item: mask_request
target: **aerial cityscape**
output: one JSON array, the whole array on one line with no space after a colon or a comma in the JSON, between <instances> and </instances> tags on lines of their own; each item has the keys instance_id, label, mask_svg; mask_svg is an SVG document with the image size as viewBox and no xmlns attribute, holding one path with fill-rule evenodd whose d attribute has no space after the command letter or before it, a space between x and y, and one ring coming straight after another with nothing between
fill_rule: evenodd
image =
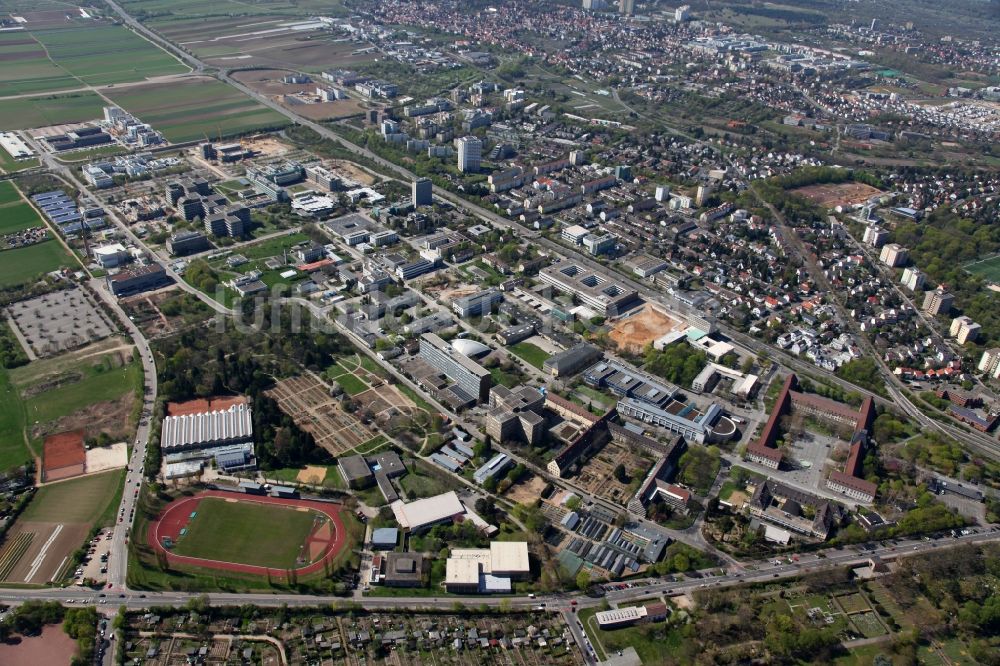
<instances>
[{"instance_id":1,"label":"aerial cityscape","mask_svg":"<svg viewBox=\"0 0 1000 666\"><path fill-rule=\"evenodd\" d=\"M463 666L801 664L879 666L1000 664L1000 0L93 0L0 0L0 665L240 665Z\"/></svg>"}]
</instances>

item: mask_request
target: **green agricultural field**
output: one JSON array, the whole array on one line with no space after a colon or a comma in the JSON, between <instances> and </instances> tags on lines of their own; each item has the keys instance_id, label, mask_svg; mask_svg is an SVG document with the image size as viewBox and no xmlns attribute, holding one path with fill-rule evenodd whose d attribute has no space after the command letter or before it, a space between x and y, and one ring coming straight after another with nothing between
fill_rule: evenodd
<instances>
[{"instance_id":1,"label":"green agricultural field","mask_svg":"<svg viewBox=\"0 0 1000 666\"><path fill-rule=\"evenodd\" d=\"M35 395L26 400L25 408L28 420L32 422L46 423L74 413L83 408L94 403L114 400L130 392L137 395L141 389L143 378L141 364L134 362L119 368L113 368L100 364L87 368L79 381L61 386Z\"/></svg>"},{"instance_id":2,"label":"green agricultural field","mask_svg":"<svg viewBox=\"0 0 1000 666\"><path fill-rule=\"evenodd\" d=\"M50 240L41 243L21 248L3 251L0 255L0 288L21 284L40 278L46 273L57 269L63 266L71 266L76 265L74 261L59 243L54 240Z\"/></svg>"},{"instance_id":3,"label":"green agricultural field","mask_svg":"<svg viewBox=\"0 0 1000 666\"><path fill-rule=\"evenodd\" d=\"M983 260L981 260L965 265L965 270L990 282L996 283L1000 284L1000 255Z\"/></svg>"},{"instance_id":4,"label":"green agricultural field","mask_svg":"<svg viewBox=\"0 0 1000 666\"><path fill-rule=\"evenodd\" d=\"M850 620L860 633L866 638L871 638L885 635L887 632L874 611L861 612L850 616Z\"/></svg>"},{"instance_id":5,"label":"green agricultural field","mask_svg":"<svg viewBox=\"0 0 1000 666\"><path fill-rule=\"evenodd\" d=\"M104 85L145 80L150 77L184 73L190 71L171 55L124 27L110 24L98 24L89 22L62 27L23 31L0 34L0 55L6 64L0 73L0 85L15 94L53 92L82 88L88 85Z\"/></svg>"},{"instance_id":6,"label":"green agricultural field","mask_svg":"<svg viewBox=\"0 0 1000 666\"><path fill-rule=\"evenodd\" d=\"M31 456L26 443L24 434L25 418L24 405L17 390L12 384L7 370L0 368L0 471L11 469L29 461Z\"/></svg>"},{"instance_id":7,"label":"green agricultural field","mask_svg":"<svg viewBox=\"0 0 1000 666\"><path fill-rule=\"evenodd\" d=\"M0 181L0 206L5 206L22 201L19 193L11 181Z\"/></svg>"},{"instance_id":8,"label":"green agricultural field","mask_svg":"<svg viewBox=\"0 0 1000 666\"><path fill-rule=\"evenodd\" d=\"M15 203L14 204L0 205L0 234L6 234L33 227L43 226L44 224L35 211L28 203Z\"/></svg>"},{"instance_id":9,"label":"green agricultural field","mask_svg":"<svg viewBox=\"0 0 1000 666\"><path fill-rule=\"evenodd\" d=\"M251 17L278 16L303 16L308 17L320 14L327 16L343 15L346 11L341 0L297 0L293 3L286 0L259 0L252 3L242 2L238 0L218 0L209 4L202 0L126 0L120 4L133 15L144 13L152 18L147 21L169 36L171 32L171 24L198 19L202 22L216 20L220 17L243 17L246 23L251 23ZM226 18L227 25L232 25L233 18Z\"/></svg>"},{"instance_id":10,"label":"green agricultural field","mask_svg":"<svg viewBox=\"0 0 1000 666\"><path fill-rule=\"evenodd\" d=\"M125 470L115 470L109 472L78 478L44 486L37 491L33 499L21 516L21 520L33 522L49 522L93 524L104 517L107 508L120 496L125 474Z\"/></svg>"},{"instance_id":11,"label":"green agricultural field","mask_svg":"<svg viewBox=\"0 0 1000 666\"><path fill-rule=\"evenodd\" d=\"M242 501L231 502L218 498L206 498L199 503L196 516L189 524L187 533L179 539L173 550L175 554L212 560L286 569L295 567L301 550L313 526L315 513L311 511L300 511L293 508Z\"/></svg>"},{"instance_id":12,"label":"green agricultural field","mask_svg":"<svg viewBox=\"0 0 1000 666\"><path fill-rule=\"evenodd\" d=\"M284 127L289 123L284 116L261 105L237 90L213 79L199 78L125 89L108 90L106 94L113 101L163 133L173 143L241 134L259 130Z\"/></svg>"},{"instance_id":13,"label":"green agricultural field","mask_svg":"<svg viewBox=\"0 0 1000 666\"><path fill-rule=\"evenodd\" d=\"M81 83L62 68L48 58L42 45L27 31L0 33L0 56L5 60L5 66L0 69L0 86L11 95L18 94L40 93L72 89L82 87Z\"/></svg>"},{"instance_id":14,"label":"green agricultural field","mask_svg":"<svg viewBox=\"0 0 1000 666\"><path fill-rule=\"evenodd\" d=\"M106 103L94 92L76 92L68 95L9 99L0 100L0 125L7 130L25 129L60 124L90 121L102 117L102 110Z\"/></svg>"},{"instance_id":15,"label":"green agricultural field","mask_svg":"<svg viewBox=\"0 0 1000 666\"><path fill-rule=\"evenodd\" d=\"M183 73L191 71L168 53L126 28L115 25L88 25L66 29L38 30L31 35L43 45L48 56L60 66L81 81L90 85L102 85L138 81L151 77Z\"/></svg>"}]
</instances>

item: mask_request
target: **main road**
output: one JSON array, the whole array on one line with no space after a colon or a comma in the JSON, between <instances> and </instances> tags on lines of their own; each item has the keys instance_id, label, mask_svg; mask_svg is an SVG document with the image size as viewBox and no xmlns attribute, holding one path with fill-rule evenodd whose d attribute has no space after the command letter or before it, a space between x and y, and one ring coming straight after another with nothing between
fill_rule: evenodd
<instances>
[{"instance_id":1,"label":"main road","mask_svg":"<svg viewBox=\"0 0 1000 666\"><path fill-rule=\"evenodd\" d=\"M718 568L666 578L649 578L605 586L605 591L599 598L580 592L539 595L534 599L527 597L441 595L437 596L364 597L363 606L368 610L403 608L460 609L460 605L497 607L502 605L521 610L536 609L555 613L572 607L583 608L600 606L605 598L612 606L660 594L669 596L695 592L702 589L731 587L743 584L795 578L804 575L863 565L874 556L888 562L908 556L950 551L959 546L1000 541L1000 528L988 529L955 538L947 537L936 540L900 539L865 550L861 547L829 548L823 551L801 555L799 561L764 560L748 563L747 570L717 575ZM192 599L205 598L213 605L240 605L248 603L263 606L317 606L334 604L347 605L354 602L344 597L304 595L287 593L224 593L107 591L100 592L74 587L62 589L0 589L0 603L15 604L34 599L60 601L64 603L115 607L122 604L131 609L140 609L163 605L183 605Z\"/></svg>"},{"instance_id":2,"label":"main road","mask_svg":"<svg viewBox=\"0 0 1000 666\"><path fill-rule=\"evenodd\" d=\"M149 439L153 411L158 389L156 367L149 344L142 332L130 318L100 278L91 280L91 287L118 316L134 342L142 364L144 377L143 385L142 408L128 463L124 489L113 531L109 553L107 579L110 588L125 589L127 572L128 534L133 516Z\"/></svg>"}]
</instances>

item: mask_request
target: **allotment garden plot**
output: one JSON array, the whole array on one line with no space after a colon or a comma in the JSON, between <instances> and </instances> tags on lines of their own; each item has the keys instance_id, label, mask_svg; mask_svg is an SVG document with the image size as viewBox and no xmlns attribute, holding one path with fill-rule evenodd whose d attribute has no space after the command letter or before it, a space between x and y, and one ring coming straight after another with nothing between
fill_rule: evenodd
<instances>
[{"instance_id":1,"label":"allotment garden plot","mask_svg":"<svg viewBox=\"0 0 1000 666\"><path fill-rule=\"evenodd\" d=\"M350 451L377 437L379 433L361 422L355 414L344 409L343 399L330 395L330 387L311 374L282 380L267 394L277 401L281 410L293 418L300 428L312 434L317 444L334 456Z\"/></svg>"}]
</instances>

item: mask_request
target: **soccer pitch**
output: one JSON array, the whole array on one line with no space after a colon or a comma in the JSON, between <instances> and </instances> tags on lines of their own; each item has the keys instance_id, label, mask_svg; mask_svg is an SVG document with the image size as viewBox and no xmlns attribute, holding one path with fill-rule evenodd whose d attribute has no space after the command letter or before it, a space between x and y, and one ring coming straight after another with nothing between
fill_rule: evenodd
<instances>
[{"instance_id":1,"label":"soccer pitch","mask_svg":"<svg viewBox=\"0 0 1000 666\"><path fill-rule=\"evenodd\" d=\"M980 277L989 282L1000 284L1000 254L993 257L973 262L965 265L964 269L968 272Z\"/></svg>"},{"instance_id":2,"label":"soccer pitch","mask_svg":"<svg viewBox=\"0 0 1000 666\"><path fill-rule=\"evenodd\" d=\"M292 507L258 503L251 501L230 501L218 498L205 498L198 505L195 517L188 523L187 530L171 551L178 555L218 561L284 569L296 567L298 557L312 529L317 513Z\"/></svg>"}]
</instances>

